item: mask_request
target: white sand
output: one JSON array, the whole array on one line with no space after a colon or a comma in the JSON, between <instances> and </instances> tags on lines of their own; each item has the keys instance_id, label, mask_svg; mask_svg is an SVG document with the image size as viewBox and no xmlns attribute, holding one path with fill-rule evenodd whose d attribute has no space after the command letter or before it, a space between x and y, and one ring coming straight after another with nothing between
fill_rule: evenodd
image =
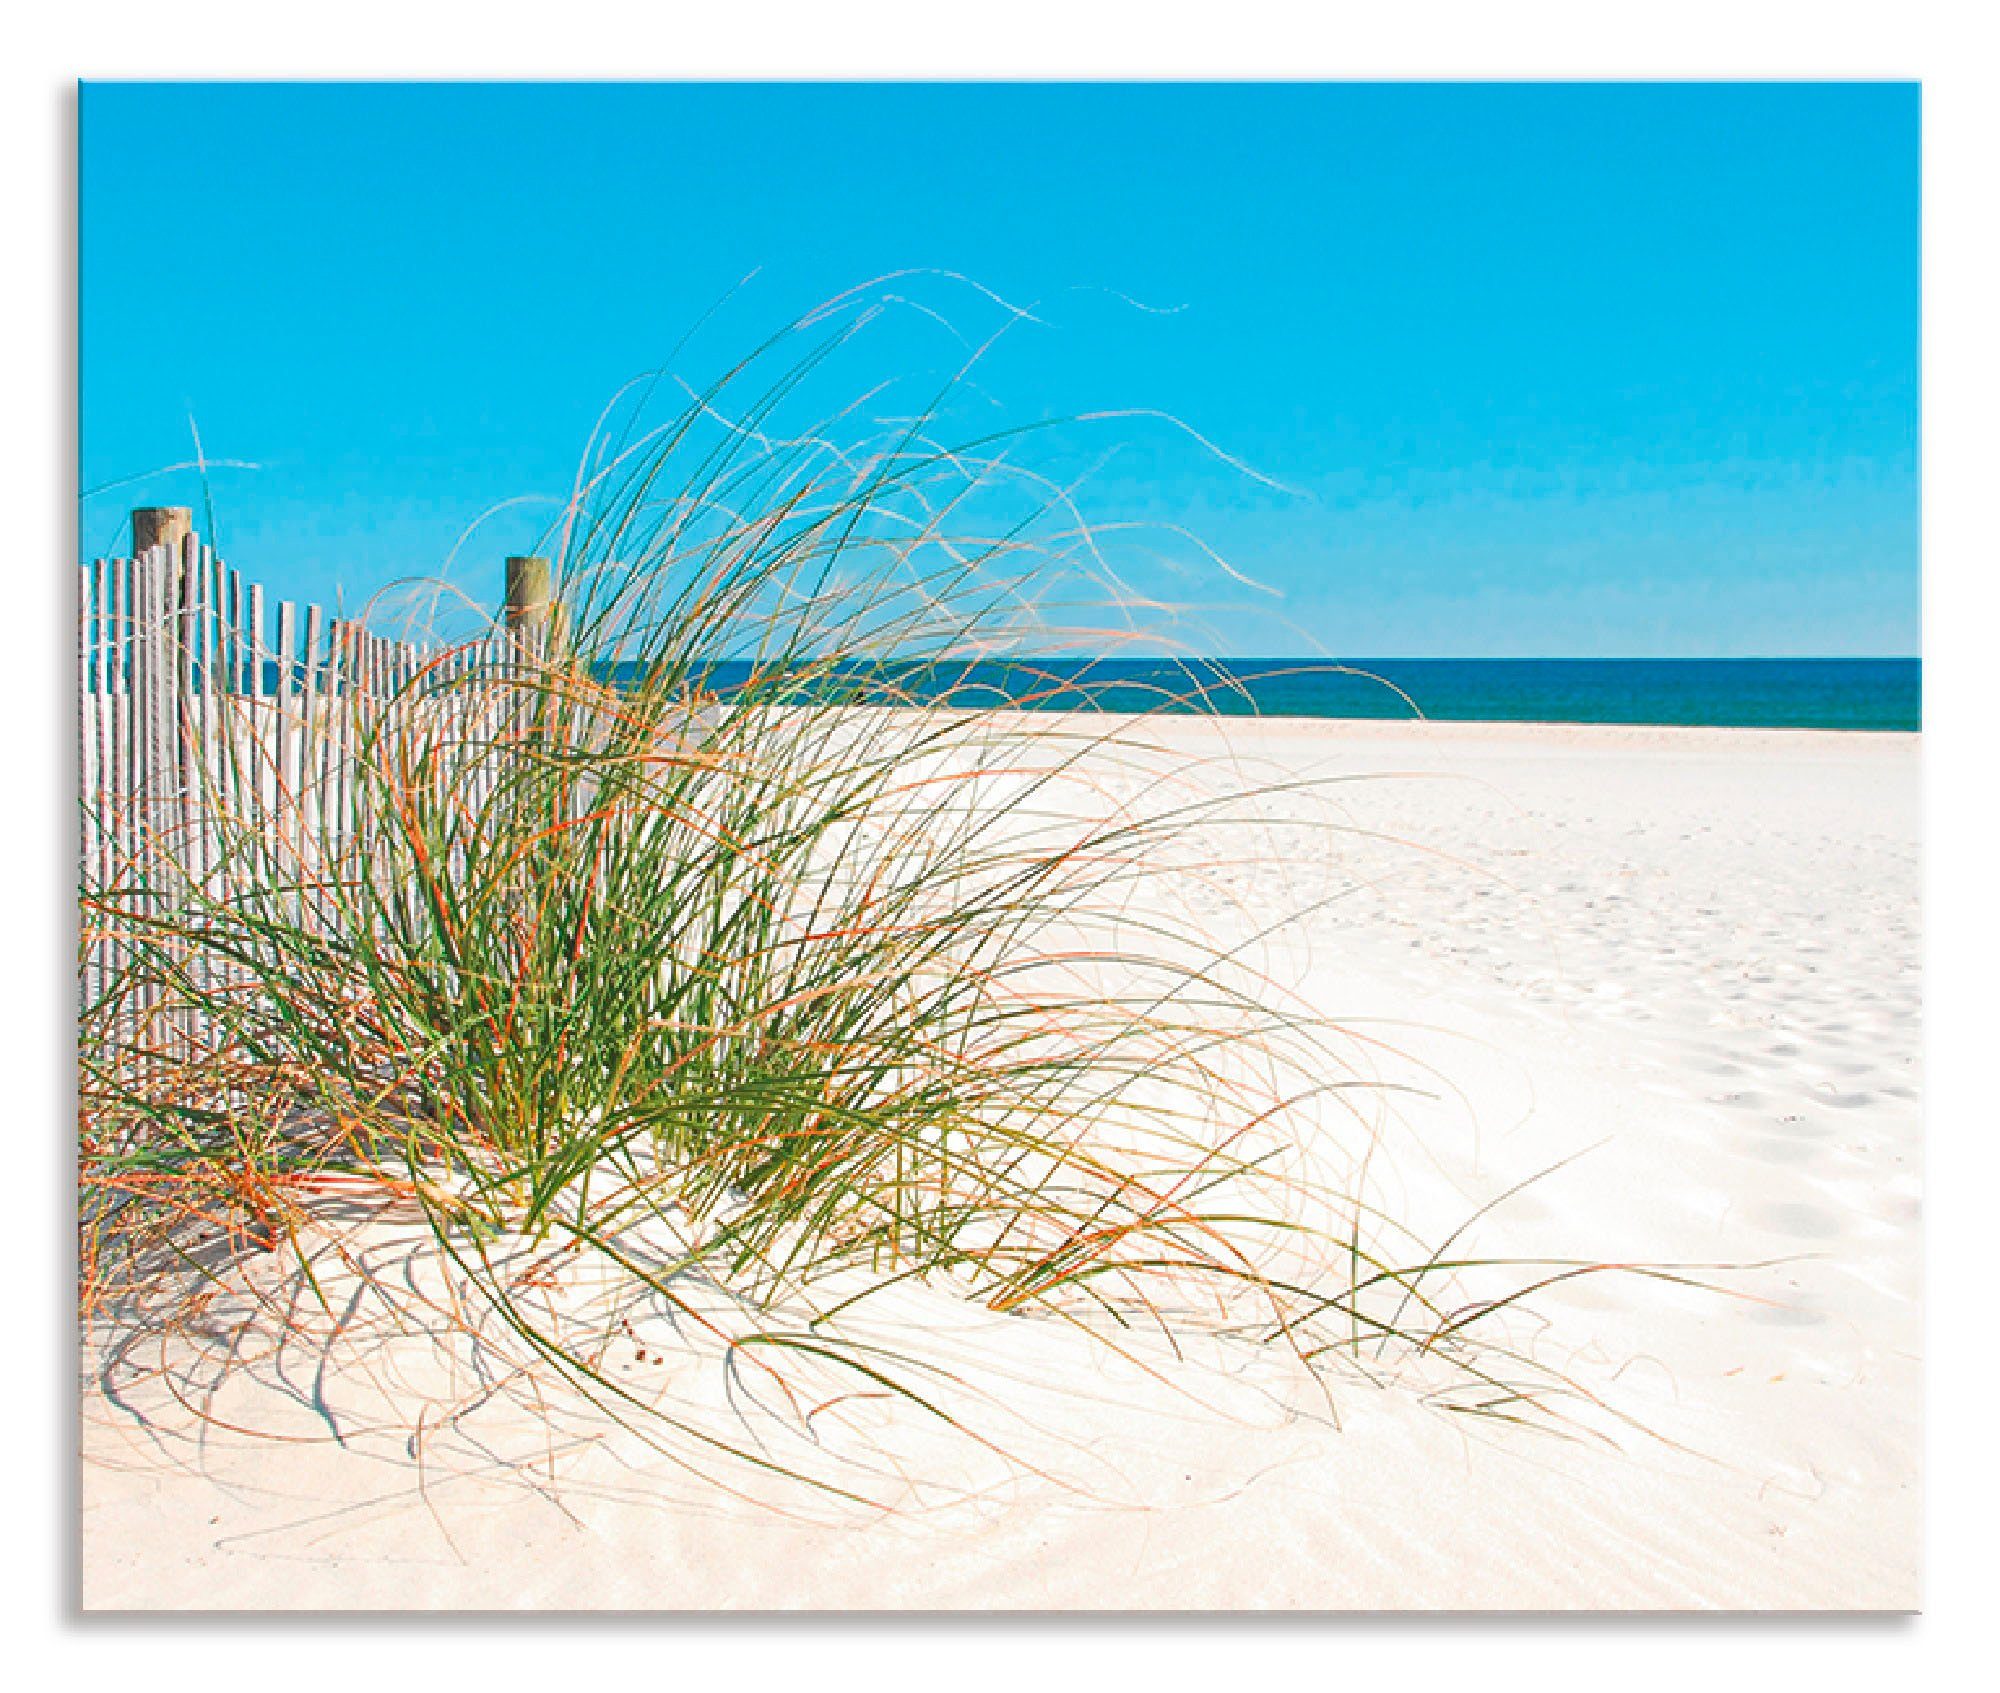
<instances>
[{"instance_id":1,"label":"white sand","mask_svg":"<svg viewBox=\"0 0 2000 1693\"><path fill-rule=\"evenodd\" d=\"M1315 1003L1398 1052L1384 1067L1444 1075L1456 1092L1399 1099L1382 1192L1434 1236L1532 1174L1583 1154L1482 1221L1470 1246L1482 1255L1741 1265L1783 1261L1729 1278L1745 1298L1627 1278L1585 1278L1536 1295L1532 1345L1619 1414L1616 1448L1443 1416L1403 1389L1339 1383L1332 1420L1280 1360L1108 1353L1054 1325L976 1316L945 1294L916 1290L877 1321L920 1336L1048 1479L882 1412L883 1450L977 1497L877 1518L789 1499L787 1513L735 1500L566 1412L553 1437L474 1413L420 1443L370 1400L382 1371L420 1368L386 1346L369 1368L240 1371L212 1407L221 1420L295 1435L282 1445L211 1426L197 1443L155 1381L84 1392L83 1601L94 1607L1914 1607L1919 1595L1921 1417L1919 740L1905 735L1287 723L1230 729L1229 751L1254 770L1382 775L1341 790L1354 834L1332 837L1273 806L1264 864L1218 877L1212 919L1225 926L1348 889L1268 954ZM727 1408L721 1370L667 1361L671 1391ZM1182 721L1168 733L1180 757L1218 753L1217 730Z\"/></svg>"}]
</instances>

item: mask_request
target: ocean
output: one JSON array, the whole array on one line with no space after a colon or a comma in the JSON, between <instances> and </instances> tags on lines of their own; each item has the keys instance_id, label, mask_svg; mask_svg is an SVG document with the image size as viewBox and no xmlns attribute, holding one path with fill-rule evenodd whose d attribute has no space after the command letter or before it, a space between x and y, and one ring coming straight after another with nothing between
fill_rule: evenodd
<instances>
[{"instance_id":1,"label":"ocean","mask_svg":"<svg viewBox=\"0 0 2000 1693\"><path fill-rule=\"evenodd\" d=\"M1921 728L1921 660L1912 658L1658 659L1371 659L1340 662L1299 659L1190 660L1124 658L944 661L920 671L898 666L883 681L898 697L976 704L1011 703L1031 709L1093 709L1114 712L1206 709L1222 714L1334 719L1347 718L1578 723L1915 731ZM712 680L726 692L742 667L723 664Z\"/></svg>"}]
</instances>

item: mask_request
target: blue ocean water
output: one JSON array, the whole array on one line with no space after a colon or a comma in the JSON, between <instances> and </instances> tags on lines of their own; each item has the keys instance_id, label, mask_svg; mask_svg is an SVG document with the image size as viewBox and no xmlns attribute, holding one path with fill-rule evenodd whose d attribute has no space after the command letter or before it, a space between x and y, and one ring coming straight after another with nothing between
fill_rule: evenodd
<instances>
[{"instance_id":1,"label":"blue ocean water","mask_svg":"<svg viewBox=\"0 0 2000 1693\"><path fill-rule=\"evenodd\" d=\"M944 661L920 670L899 665L881 676L885 697L976 704L1011 703L1031 709L1114 711L1207 710L1222 714L1296 717L1540 722L1916 731L1921 728L1921 661L1916 658L1697 659L1370 659L1343 665L1299 659L1215 660L1102 658ZM713 679L726 691L732 678L719 673Z\"/></svg>"}]
</instances>

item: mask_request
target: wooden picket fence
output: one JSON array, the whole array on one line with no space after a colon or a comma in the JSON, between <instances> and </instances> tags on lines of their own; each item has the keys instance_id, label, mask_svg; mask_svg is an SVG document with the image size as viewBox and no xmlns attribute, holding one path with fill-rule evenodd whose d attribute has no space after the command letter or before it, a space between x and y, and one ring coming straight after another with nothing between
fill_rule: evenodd
<instances>
[{"instance_id":1,"label":"wooden picket fence","mask_svg":"<svg viewBox=\"0 0 2000 1693\"><path fill-rule=\"evenodd\" d=\"M321 607L277 603L275 631L267 618L267 596L191 534L178 548L156 547L136 558L101 559L79 571L80 785L84 879L107 885L162 858L205 871L203 841L196 832L163 853L168 838L193 827L196 810L220 796L275 812L280 795L310 794L337 817L352 798L342 791L335 713L348 719L407 683L423 659L422 648L371 634L357 622L329 619Z\"/></svg>"},{"instance_id":2,"label":"wooden picket fence","mask_svg":"<svg viewBox=\"0 0 2000 1693\"><path fill-rule=\"evenodd\" d=\"M281 881L305 912L331 858L353 849L367 827L356 756L385 711L419 708L434 733L490 734L488 695L463 684L503 655L516 659L533 634L499 627L474 640L447 646L392 639L312 605L275 601L191 533L176 542L80 566L78 591L80 992L86 1009L122 980L149 914L184 909L191 891L203 902L229 902ZM121 1000L121 1017L143 1021L156 987Z\"/></svg>"}]
</instances>

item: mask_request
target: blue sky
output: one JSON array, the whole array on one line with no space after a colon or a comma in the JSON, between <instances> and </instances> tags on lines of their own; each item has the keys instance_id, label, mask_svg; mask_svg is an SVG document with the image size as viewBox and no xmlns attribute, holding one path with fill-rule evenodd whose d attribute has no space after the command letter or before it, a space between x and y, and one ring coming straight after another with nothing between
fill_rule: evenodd
<instances>
[{"instance_id":1,"label":"blue sky","mask_svg":"<svg viewBox=\"0 0 2000 1693\"><path fill-rule=\"evenodd\" d=\"M1092 519L1183 525L1275 595L1121 556L1136 586L1194 604L1176 638L1222 654L1902 654L1918 651L1918 93L1913 85L90 86L81 121L81 486L80 536L85 553L115 550L132 503L204 503L192 472L125 479L191 457L190 413L209 458L255 461L209 480L225 553L278 592L351 605L394 578L435 572L468 524L500 501L565 492L591 422L621 382L668 359L699 382L804 308L897 269L955 272L1034 312L981 363L967 428L1111 410L1171 414L1225 453L1146 416L1059 438L1060 465L1105 462L1083 495ZM869 356L920 387L962 356L932 318L906 311ZM475 592L534 537L549 507L521 503L480 527L453 572ZM977 289L932 276L900 287L978 340L1002 315Z\"/></svg>"}]
</instances>

